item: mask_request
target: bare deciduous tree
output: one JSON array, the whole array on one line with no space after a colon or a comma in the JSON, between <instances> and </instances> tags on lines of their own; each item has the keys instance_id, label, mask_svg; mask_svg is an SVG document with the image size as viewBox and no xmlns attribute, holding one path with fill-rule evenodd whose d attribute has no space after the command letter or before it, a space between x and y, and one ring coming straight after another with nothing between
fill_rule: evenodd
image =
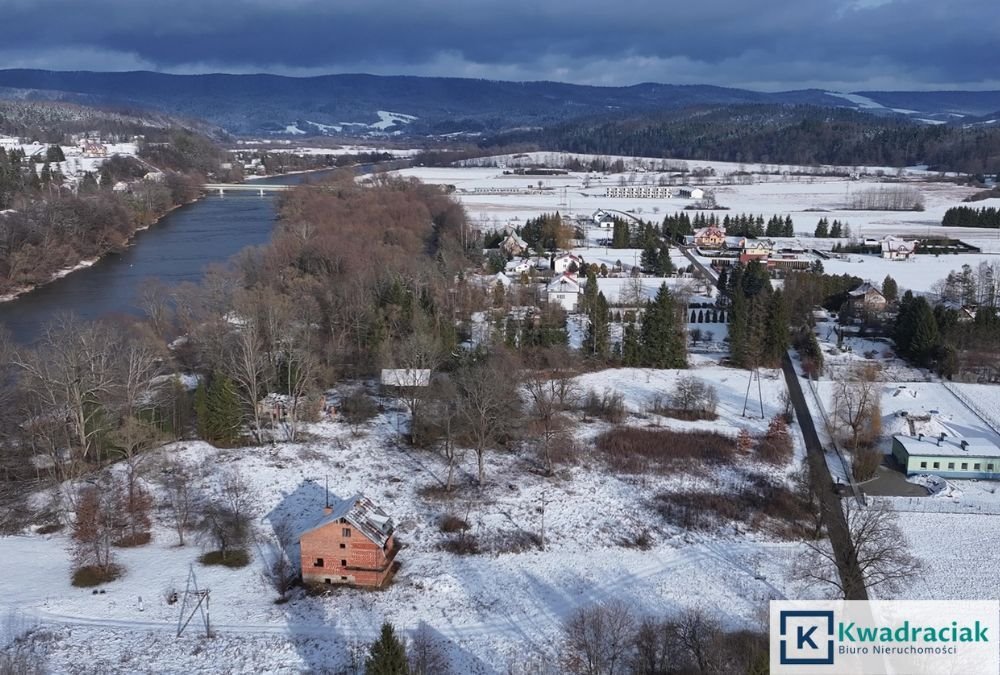
<instances>
[{"instance_id":1,"label":"bare deciduous tree","mask_svg":"<svg viewBox=\"0 0 1000 675\"><path fill-rule=\"evenodd\" d=\"M407 657L409 668L409 675L448 675L451 671L450 664L446 652L435 638L433 630L425 623L421 622L417 629L411 633L407 651Z\"/></svg>"},{"instance_id":2,"label":"bare deciduous tree","mask_svg":"<svg viewBox=\"0 0 1000 675\"><path fill-rule=\"evenodd\" d=\"M457 375L456 382L459 393L458 408L466 432L477 456L478 481L481 486L485 480L485 455L487 451L504 442L516 427L520 412L521 403L518 391L518 369L509 356L503 352L494 352L482 361L464 366Z\"/></svg>"},{"instance_id":3,"label":"bare deciduous tree","mask_svg":"<svg viewBox=\"0 0 1000 675\"><path fill-rule=\"evenodd\" d=\"M902 588L903 584L918 575L922 569L922 562L910 554L908 544L897 523L896 514L882 501L862 506L851 500L844 500L844 505L848 528L855 548L859 572L867 589L876 592L882 597L889 597ZM837 563L837 559L827 540L805 541L809 551L797 561L794 573L798 579L835 589L840 597L845 597L844 587Z\"/></svg>"},{"instance_id":4,"label":"bare deciduous tree","mask_svg":"<svg viewBox=\"0 0 1000 675\"><path fill-rule=\"evenodd\" d=\"M525 379L525 385L530 405L530 411L545 464L546 472L551 475L554 469L553 448L566 437L567 421L562 412L569 403L579 397L572 389L572 381L564 378L549 378L546 373L535 371Z\"/></svg>"},{"instance_id":5,"label":"bare deciduous tree","mask_svg":"<svg viewBox=\"0 0 1000 675\"><path fill-rule=\"evenodd\" d=\"M73 555L75 567L79 568L92 567L104 574L110 573L114 567L112 545L119 531L111 492L96 486L88 486L81 489L76 496L75 516L72 536L74 543Z\"/></svg>"},{"instance_id":6,"label":"bare deciduous tree","mask_svg":"<svg viewBox=\"0 0 1000 675\"><path fill-rule=\"evenodd\" d=\"M691 414L714 415L718 404L718 394L715 388L698 378L691 376L680 376L670 396L671 406L676 410Z\"/></svg>"},{"instance_id":7,"label":"bare deciduous tree","mask_svg":"<svg viewBox=\"0 0 1000 675\"><path fill-rule=\"evenodd\" d=\"M261 444L264 439L260 403L266 393L265 378L267 363L265 346L254 319L241 316L239 328L230 334L228 353L225 363L227 374L235 382L244 410L244 417L249 422L256 442Z\"/></svg>"},{"instance_id":8,"label":"bare deciduous tree","mask_svg":"<svg viewBox=\"0 0 1000 675\"><path fill-rule=\"evenodd\" d=\"M881 387L878 370L869 366L848 371L835 381L833 394L834 416L851 430L850 449L857 450L862 439L862 434L866 427L873 424L875 416L880 415L880 405Z\"/></svg>"},{"instance_id":9,"label":"bare deciduous tree","mask_svg":"<svg viewBox=\"0 0 1000 675\"><path fill-rule=\"evenodd\" d=\"M166 337L171 327L171 309L172 303L169 289L166 284L156 278L150 278L142 282L139 289L139 305L145 313L155 334L162 338Z\"/></svg>"},{"instance_id":10,"label":"bare deciduous tree","mask_svg":"<svg viewBox=\"0 0 1000 675\"><path fill-rule=\"evenodd\" d=\"M15 361L23 372L23 385L28 395L37 401L37 409L48 415L64 410L67 417L70 441L78 450L83 460L98 459L95 440L107 431L108 418L101 404L107 400L115 383L114 376L116 365L111 345L112 337L103 326L80 322L72 316L62 316L46 327L36 349L16 353Z\"/></svg>"},{"instance_id":11,"label":"bare deciduous tree","mask_svg":"<svg viewBox=\"0 0 1000 675\"><path fill-rule=\"evenodd\" d=\"M566 672L578 675L613 675L626 672L634 641L635 620L627 606L619 601L611 601L606 603L582 608L573 613L565 623L562 659Z\"/></svg>"},{"instance_id":12,"label":"bare deciduous tree","mask_svg":"<svg viewBox=\"0 0 1000 675\"><path fill-rule=\"evenodd\" d=\"M235 470L226 473L221 477L218 487L218 494L205 506L202 524L203 531L214 543L224 560L233 550L242 548L249 539L251 532L251 521L255 508L255 496L242 474Z\"/></svg>"},{"instance_id":13,"label":"bare deciduous tree","mask_svg":"<svg viewBox=\"0 0 1000 675\"><path fill-rule=\"evenodd\" d=\"M294 528L289 520L281 520L273 524L273 537L266 542L267 551L263 569L261 575L264 581L273 587L279 596L279 603L287 600L288 594L295 585L299 575L299 571L292 562L288 554L296 544Z\"/></svg>"},{"instance_id":14,"label":"bare deciduous tree","mask_svg":"<svg viewBox=\"0 0 1000 675\"><path fill-rule=\"evenodd\" d=\"M396 366L411 374L412 383L401 383L412 385L398 387L404 401L411 413L411 444L419 445L418 435L421 422L419 417L422 403L426 394L426 388L420 380L419 373L424 370L433 371L439 367L443 355L439 340L426 327L422 327L402 341L397 348L394 359Z\"/></svg>"},{"instance_id":15,"label":"bare deciduous tree","mask_svg":"<svg viewBox=\"0 0 1000 675\"><path fill-rule=\"evenodd\" d=\"M159 482L168 499L167 504L174 529L178 536L178 546L185 546L185 534L194 526L195 516L199 508L200 495L196 485L195 469L180 462L174 461L164 466Z\"/></svg>"}]
</instances>

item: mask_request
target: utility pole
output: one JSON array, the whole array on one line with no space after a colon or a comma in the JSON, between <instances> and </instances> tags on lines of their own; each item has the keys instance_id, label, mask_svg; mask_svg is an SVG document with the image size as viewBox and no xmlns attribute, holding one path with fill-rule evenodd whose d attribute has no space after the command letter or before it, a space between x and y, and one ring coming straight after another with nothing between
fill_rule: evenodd
<instances>
[{"instance_id":1,"label":"utility pole","mask_svg":"<svg viewBox=\"0 0 1000 675\"><path fill-rule=\"evenodd\" d=\"M543 491L541 498L541 530L540 534L541 544L541 550L545 551L545 510L549 500L547 498Z\"/></svg>"}]
</instances>

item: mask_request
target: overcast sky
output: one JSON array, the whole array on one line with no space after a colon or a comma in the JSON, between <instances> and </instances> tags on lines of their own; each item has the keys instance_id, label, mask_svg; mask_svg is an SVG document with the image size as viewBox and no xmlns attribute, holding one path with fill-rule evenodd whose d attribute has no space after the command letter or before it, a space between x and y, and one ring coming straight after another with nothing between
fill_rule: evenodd
<instances>
[{"instance_id":1,"label":"overcast sky","mask_svg":"<svg viewBox=\"0 0 1000 675\"><path fill-rule=\"evenodd\" d=\"M614 85L646 82L719 84L766 90L818 87L840 90L961 88L1000 89L1000 11L996 0L703 0L683 2L665 0L130 0L0 0L0 67L75 70L154 70L179 73L264 72L293 75L357 72L558 81Z\"/></svg>"}]
</instances>

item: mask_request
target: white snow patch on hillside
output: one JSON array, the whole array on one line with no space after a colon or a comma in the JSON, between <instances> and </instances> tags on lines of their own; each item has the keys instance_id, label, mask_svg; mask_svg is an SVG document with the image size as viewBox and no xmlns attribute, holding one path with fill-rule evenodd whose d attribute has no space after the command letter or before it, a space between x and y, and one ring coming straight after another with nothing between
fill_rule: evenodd
<instances>
[{"instance_id":1,"label":"white snow patch on hillside","mask_svg":"<svg viewBox=\"0 0 1000 675\"><path fill-rule=\"evenodd\" d=\"M397 125L404 125L412 123L417 117L405 114L379 110L377 114L381 120L368 126L374 129L384 130Z\"/></svg>"},{"instance_id":2,"label":"white snow patch on hillside","mask_svg":"<svg viewBox=\"0 0 1000 675\"><path fill-rule=\"evenodd\" d=\"M826 91L825 93L828 95L844 99L853 103L861 108L868 109L886 109L886 107L869 98L855 94L842 93L838 92Z\"/></svg>"}]
</instances>

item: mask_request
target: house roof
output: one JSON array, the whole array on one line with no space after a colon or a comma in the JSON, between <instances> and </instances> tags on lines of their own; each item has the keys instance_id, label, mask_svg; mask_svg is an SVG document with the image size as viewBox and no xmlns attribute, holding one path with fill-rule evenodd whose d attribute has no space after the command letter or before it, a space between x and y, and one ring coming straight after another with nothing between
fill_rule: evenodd
<instances>
[{"instance_id":1,"label":"house roof","mask_svg":"<svg viewBox=\"0 0 1000 675\"><path fill-rule=\"evenodd\" d=\"M885 237L881 242L881 250L884 252L900 252L911 253L916 249L917 241L907 241L890 235Z\"/></svg>"},{"instance_id":2,"label":"house roof","mask_svg":"<svg viewBox=\"0 0 1000 675\"><path fill-rule=\"evenodd\" d=\"M724 229L714 226L709 226L707 227L698 229L694 233L694 237L705 237L709 236L716 237L725 237L726 234Z\"/></svg>"},{"instance_id":3,"label":"house roof","mask_svg":"<svg viewBox=\"0 0 1000 675\"><path fill-rule=\"evenodd\" d=\"M1000 458L1000 448L991 440L979 437L967 438L952 437L946 436L939 444L939 436L926 436L922 438L900 434L893 436L894 441L899 442L910 456L934 456L984 458ZM966 447L961 447L964 440Z\"/></svg>"},{"instance_id":4,"label":"house roof","mask_svg":"<svg viewBox=\"0 0 1000 675\"><path fill-rule=\"evenodd\" d=\"M367 538L383 547L394 531L394 523L389 515L367 497L359 493L347 499L342 500L332 505L332 513L322 515L315 523L300 534L299 539L311 532L344 519Z\"/></svg>"},{"instance_id":5,"label":"house roof","mask_svg":"<svg viewBox=\"0 0 1000 675\"><path fill-rule=\"evenodd\" d=\"M526 249L528 245L516 232L512 232L505 238L504 243L512 241L519 246Z\"/></svg>"},{"instance_id":6,"label":"house roof","mask_svg":"<svg viewBox=\"0 0 1000 675\"><path fill-rule=\"evenodd\" d=\"M564 273L553 279L547 286L547 290L551 292L567 292L580 293L580 283L572 274Z\"/></svg>"},{"instance_id":7,"label":"house roof","mask_svg":"<svg viewBox=\"0 0 1000 675\"><path fill-rule=\"evenodd\" d=\"M875 287L869 282L865 282L847 293L851 297L865 297L869 292L873 291L879 295L882 295L881 291Z\"/></svg>"}]
</instances>

